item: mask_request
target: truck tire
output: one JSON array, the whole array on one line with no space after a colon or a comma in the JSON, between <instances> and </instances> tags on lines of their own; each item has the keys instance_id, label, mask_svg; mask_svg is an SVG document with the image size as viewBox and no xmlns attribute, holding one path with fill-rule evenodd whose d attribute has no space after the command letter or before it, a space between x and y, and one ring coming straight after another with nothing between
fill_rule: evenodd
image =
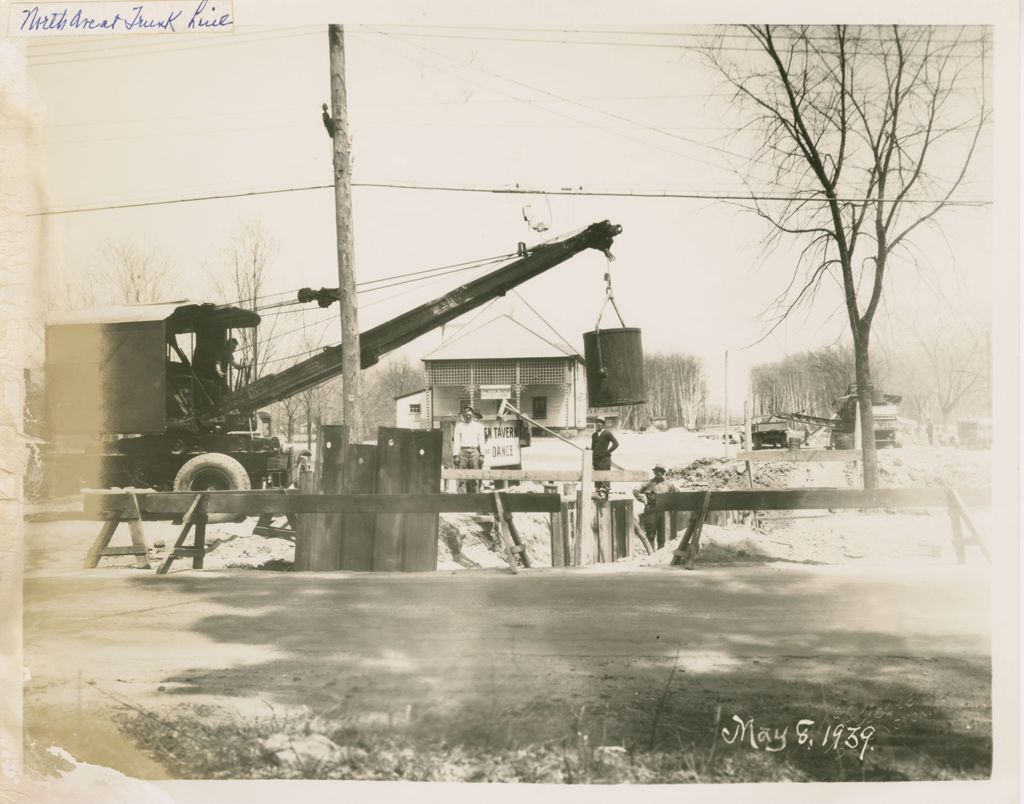
<instances>
[{"instance_id":1,"label":"truck tire","mask_svg":"<svg viewBox=\"0 0 1024 804\"><path fill-rule=\"evenodd\" d=\"M175 491L225 490L251 490L250 479L244 467L235 459L222 453L204 453L192 458L183 465L175 477L173 487ZM211 523L234 522L243 522L246 517L241 514L210 514L207 521Z\"/></svg>"}]
</instances>

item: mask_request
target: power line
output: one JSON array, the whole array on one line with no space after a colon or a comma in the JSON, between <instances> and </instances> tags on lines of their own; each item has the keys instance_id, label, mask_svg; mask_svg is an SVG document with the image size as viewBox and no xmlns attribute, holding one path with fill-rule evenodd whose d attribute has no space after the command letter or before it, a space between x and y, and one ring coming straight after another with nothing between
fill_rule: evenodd
<instances>
[{"instance_id":1,"label":"power line","mask_svg":"<svg viewBox=\"0 0 1024 804\"><path fill-rule=\"evenodd\" d=\"M536 106L545 112L580 123L620 138L681 158L721 170L729 170L729 168L632 136L628 134L603 128L592 123L554 109L549 109L542 106ZM409 60L422 67L426 67L452 76L459 80L492 92L504 95L526 105L535 106L535 100L528 98L521 98L486 85L458 73L401 53L384 51ZM519 84L535 92L541 92L560 101L576 105L596 114L609 114L601 110L594 108L507 78L498 74L486 73L503 81ZM438 57L448 59L446 55L416 44L399 40L400 44L419 49ZM379 35L394 38L390 34L382 33Z\"/></svg>"},{"instance_id":2,"label":"power line","mask_svg":"<svg viewBox=\"0 0 1024 804\"><path fill-rule=\"evenodd\" d=\"M682 135L672 133L654 126L640 124L630 118L576 101L573 101L558 94L500 74L480 69L479 71L498 79L532 91L537 92L592 112L600 114L633 125L638 125L648 130L685 142L707 148L738 159L749 160L749 157ZM708 162L679 152L669 151L677 155L722 170L732 170L725 166ZM433 55L448 58L445 54L440 54L422 46L409 43L413 46ZM641 140L642 143L650 147L659 147ZM631 139L636 139L625 135L621 135L616 132L610 132ZM761 160L753 159L754 163L761 163ZM385 36L393 37L393 35L383 32Z\"/></svg>"},{"instance_id":3,"label":"power line","mask_svg":"<svg viewBox=\"0 0 1024 804\"><path fill-rule=\"evenodd\" d=\"M678 199L687 200L739 202L772 201L827 201L824 197L814 195L714 193L624 190L591 191L567 188L556 189L415 184L394 182L353 182L352 187L422 191L523 195ZM242 198L318 190L333 189L333 184L316 185L180 198L56 210L46 210L30 213L28 217L48 216L168 205L206 201ZM992 201L983 199L945 200L946 206L979 207L991 206ZM938 204L942 199L921 198L907 198L904 203ZM836 199L840 203L863 203L863 198L841 197Z\"/></svg>"}]
</instances>

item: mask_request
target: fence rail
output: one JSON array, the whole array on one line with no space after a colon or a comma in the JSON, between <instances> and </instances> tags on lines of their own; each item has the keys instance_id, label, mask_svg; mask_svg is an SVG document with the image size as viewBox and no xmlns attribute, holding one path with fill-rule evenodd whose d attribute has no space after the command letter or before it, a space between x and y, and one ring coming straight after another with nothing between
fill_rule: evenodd
<instances>
[{"instance_id":1,"label":"fence rail","mask_svg":"<svg viewBox=\"0 0 1024 804\"><path fill-rule=\"evenodd\" d=\"M250 516L269 514L386 514L467 512L474 513L494 511L494 494L305 494L289 491L203 491L206 513L244 514ZM187 512L199 492L140 492L134 492L143 519L172 519ZM119 515L130 500L132 492L86 492L83 518L103 519ZM507 512L557 512L560 507L559 495L537 493L502 493L503 506Z\"/></svg>"},{"instance_id":2,"label":"fence rail","mask_svg":"<svg viewBox=\"0 0 1024 804\"><path fill-rule=\"evenodd\" d=\"M709 511L738 510L776 510L943 507L949 506L949 492L943 488L823 489L791 489L722 490L712 490L708 506ZM700 511L706 491L688 491L656 494L657 511ZM959 490L960 497L968 504L985 506L990 503L990 489Z\"/></svg>"}]
</instances>

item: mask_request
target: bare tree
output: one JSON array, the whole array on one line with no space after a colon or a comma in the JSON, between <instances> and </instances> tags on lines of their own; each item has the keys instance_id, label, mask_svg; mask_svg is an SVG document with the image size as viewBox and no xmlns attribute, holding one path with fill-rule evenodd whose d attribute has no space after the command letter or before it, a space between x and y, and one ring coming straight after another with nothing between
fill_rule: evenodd
<instances>
[{"instance_id":1,"label":"bare tree","mask_svg":"<svg viewBox=\"0 0 1024 804\"><path fill-rule=\"evenodd\" d=\"M745 177L753 199L750 208L770 226L769 243L792 237L803 245L797 268L777 302L775 326L818 293L827 278L837 278L852 335L864 449L864 483L869 489L878 485L872 414L871 330L891 263L914 262L908 250L912 236L958 200L955 194L965 180L980 137L990 117L985 95L986 31L919 27L784 27L744 26L756 55L741 61L734 47L715 46L708 50L709 59L735 90L739 102L752 114L747 129L760 143ZM973 84L977 88L972 111L962 99ZM755 186L769 181L774 189L767 193Z\"/></svg>"},{"instance_id":2,"label":"bare tree","mask_svg":"<svg viewBox=\"0 0 1024 804\"><path fill-rule=\"evenodd\" d=\"M915 332L920 351L924 357L922 364L925 370L927 386L927 396L934 400L943 424L947 423L948 416L975 390L986 386L989 380L989 353L990 334L987 328L977 330L965 327L954 327L947 321L943 325L924 332L919 329Z\"/></svg>"},{"instance_id":3,"label":"bare tree","mask_svg":"<svg viewBox=\"0 0 1024 804\"><path fill-rule=\"evenodd\" d=\"M101 247L99 255L102 265L99 271L100 282L117 301L129 304L139 304L162 300L175 290L174 273L168 259L155 249L145 249L130 240L106 241ZM74 297L69 293L69 302Z\"/></svg>"},{"instance_id":4,"label":"bare tree","mask_svg":"<svg viewBox=\"0 0 1024 804\"><path fill-rule=\"evenodd\" d=\"M213 290L222 301L257 311L264 306L269 265L277 251L277 244L264 230L261 222L251 221L239 225L215 262L212 277ZM277 352L278 341L275 336L280 316L271 311L264 316L259 330L243 329L237 335L241 352L247 365L251 367L251 380L260 377Z\"/></svg>"}]
</instances>

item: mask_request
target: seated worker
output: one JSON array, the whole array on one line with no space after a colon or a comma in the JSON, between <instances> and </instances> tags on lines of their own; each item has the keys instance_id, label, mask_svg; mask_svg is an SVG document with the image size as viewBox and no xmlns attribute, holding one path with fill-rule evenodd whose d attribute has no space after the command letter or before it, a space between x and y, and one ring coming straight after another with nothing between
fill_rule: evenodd
<instances>
[{"instance_id":1,"label":"seated worker","mask_svg":"<svg viewBox=\"0 0 1024 804\"><path fill-rule=\"evenodd\" d=\"M232 336L225 343L223 351L218 363L218 368L225 387L228 388L228 378L230 369L242 370L247 368L247 364L238 361L235 355L238 345L238 340Z\"/></svg>"},{"instance_id":2,"label":"seated worker","mask_svg":"<svg viewBox=\"0 0 1024 804\"><path fill-rule=\"evenodd\" d=\"M666 469L663 464L658 463L652 468L653 476L649 481L633 490L634 497L645 505L644 511L641 519L645 533L652 547L656 550L664 547L666 541L664 523L664 514L658 513L655 509L655 494L673 492L677 491L676 486L665 478Z\"/></svg>"}]
</instances>

